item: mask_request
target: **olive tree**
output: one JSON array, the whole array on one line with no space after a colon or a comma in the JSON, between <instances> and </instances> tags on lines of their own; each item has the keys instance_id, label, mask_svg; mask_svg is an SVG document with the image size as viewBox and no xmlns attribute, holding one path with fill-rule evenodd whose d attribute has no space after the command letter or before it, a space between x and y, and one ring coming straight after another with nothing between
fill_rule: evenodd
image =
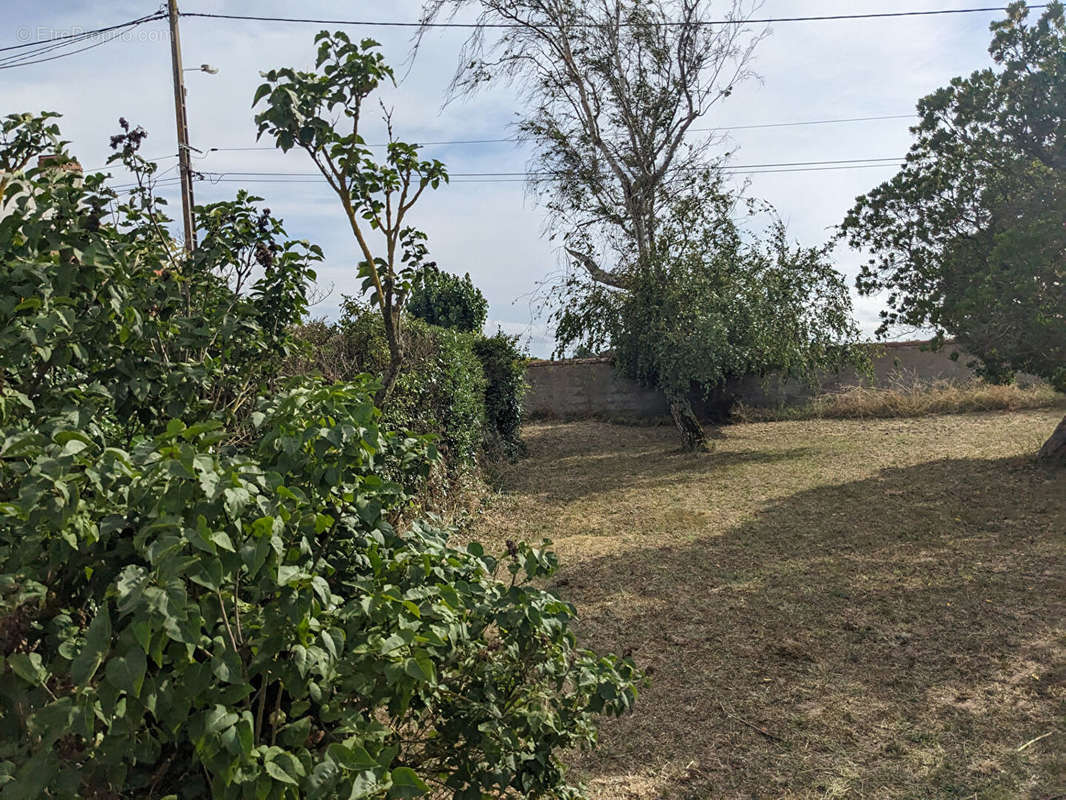
<instances>
[{"instance_id":1,"label":"olive tree","mask_svg":"<svg viewBox=\"0 0 1066 800\"><path fill-rule=\"evenodd\" d=\"M1006 18L993 24L990 52L995 65L952 82L918 102L920 122L912 129L915 139L903 166L895 176L859 199L843 223L842 233L854 247L866 248L872 255L857 280L862 293L889 291L882 329L898 324L932 327L942 343L947 336L979 359L977 371L993 381L1008 381L1017 370L1042 376L1060 391L1066 391L1066 232L1066 22L1062 4L1055 2L1033 23L1023 2L1011 4ZM1041 450L1047 458L1066 459L1066 419Z\"/></svg>"},{"instance_id":2,"label":"olive tree","mask_svg":"<svg viewBox=\"0 0 1066 800\"><path fill-rule=\"evenodd\" d=\"M428 252L425 234L408 223L409 214L427 188L437 189L448 177L441 161L421 159L418 146L395 139L389 114L385 113L388 141L383 160L377 160L361 134L365 102L382 83L395 77L371 38L355 43L344 33L323 31L316 36L317 54L315 71L298 71L289 67L264 72L265 81L257 90L252 106L264 103L265 107L255 118L260 136L268 133L283 152L298 147L305 151L339 198L362 257L359 268L364 290L382 314L390 357L389 366L376 399L379 406L388 400L403 362L402 312L414 277L425 264Z\"/></svg>"}]
</instances>

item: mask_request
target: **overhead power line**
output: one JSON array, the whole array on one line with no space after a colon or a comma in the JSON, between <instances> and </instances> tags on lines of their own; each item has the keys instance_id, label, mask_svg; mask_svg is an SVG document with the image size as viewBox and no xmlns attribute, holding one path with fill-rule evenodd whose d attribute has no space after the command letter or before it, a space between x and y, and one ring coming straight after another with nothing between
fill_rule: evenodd
<instances>
[{"instance_id":1,"label":"overhead power line","mask_svg":"<svg viewBox=\"0 0 1066 800\"><path fill-rule=\"evenodd\" d=\"M208 184L309 184L326 185L322 177L311 177L312 173L287 174L291 177L269 177L273 173L262 173L258 175L242 175L233 177L236 173L198 172ZM723 168L723 172L730 174L750 174L755 175L785 173L819 172L894 167L893 162L901 159L893 159L889 161L878 161L874 163L850 163L842 165L835 162L823 162L825 165L760 169L742 166ZM527 183L528 177L460 177L454 180L450 180L450 184L473 183ZM176 177L166 177L153 181L153 185L168 187L176 185L180 179ZM133 183L110 184L110 188L117 190L132 188L139 184ZM545 176L546 181L551 176Z\"/></svg>"},{"instance_id":2,"label":"overhead power line","mask_svg":"<svg viewBox=\"0 0 1066 800\"><path fill-rule=\"evenodd\" d=\"M161 14L157 13L118 24L77 33L53 37L43 40L0 48L0 53L8 53L0 58L0 69L7 69L41 63L71 56L102 45L120 38L128 31L140 25L161 19ZM86 42L90 43L79 47Z\"/></svg>"},{"instance_id":3,"label":"overhead power line","mask_svg":"<svg viewBox=\"0 0 1066 800\"><path fill-rule=\"evenodd\" d=\"M916 118L918 114L911 113L907 114L883 115L856 117L752 124L689 129L693 132L708 132L792 127L877 121L908 119ZM418 146L462 145L519 142L517 137L427 141L414 143ZM278 149L273 146L242 146L238 147L210 147L207 152L269 151ZM385 147L388 143L371 143L368 147Z\"/></svg>"},{"instance_id":4,"label":"overhead power line","mask_svg":"<svg viewBox=\"0 0 1066 800\"><path fill-rule=\"evenodd\" d=\"M41 54L32 51L21 58L6 60L0 63L0 69L8 69L42 63L59 59L74 55L100 46L106 44L122 34L116 34L80 48L64 51L52 56L39 58L33 57Z\"/></svg>"},{"instance_id":5,"label":"overhead power line","mask_svg":"<svg viewBox=\"0 0 1066 800\"><path fill-rule=\"evenodd\" d=\"M402 21L350 20L331 18L310 18L246 15L205 12L181 12L181 16L226 20L377 27L415 28L490 29L513 29L530 27L521 23L483 23ZM694 24L704 26L712 26L836 21L939 16L1002 12L1008 9L1003 6L973 8L878 12L869 13L739 19L724 19L701 21ZM665 21L656 24L672 26L689 25L694 23ZM1045 9L1049 4L1028 5L1028 9ZM599 27L601 23L587 23L577 27ZM619 23L624 27L628 23Z\"/></svg>"},{"instance_id":6,"label":"overhead power line","mask_svg":"<svg viewBox=\"0 0 1066 800\"><path fill-rule=\"evenodd\" d=\"M898 157L879 157L877 158L866 158L763 163L757 164L725 165L722 170L735 171L751 169L843 165L851 165L863 163L900 163L905 159ZM294 172L280 171L219 171L203 171L203 175L212 175L222 177L321 177L320 173L309 171ZM450 172L448 177L496 177L553 178L561 173L549 171L487 171L483 172Z\"/></svg>"},{"instance_id":7,"label":"overhead power line","mask_svg":"<svg viewBox=\"0 0 1066 800\"><path fill-rule=\"evenodd\" d=\"M762 165L740 165L733 167L724 167L721 171L728 174L765 174L781 172L796 172L894 167L900 159L846 162L787 162L780 166L774 164ZM202 172L204 179L211 183L274 183L281 184L324 183L324 178L314 173L268 173ZM556 176L550 174L524 173L452 173L449 177L449 183L483 182L496 183L536 181L550 181Z\"/></svg>"},{"instance_id":8,"label":"overhead power line","mask_svg":"<svg viewBox=\"0 0 1066 800\"><path fill-rule=\"evenodd\" d=\"M110 26L51 37L47 39L0 47L0 52L39 46L70 39L80 39L103 33L120 29L143 23L165 18L165 13L158 11L149 15Z\"/></svg>"}]
</instances>

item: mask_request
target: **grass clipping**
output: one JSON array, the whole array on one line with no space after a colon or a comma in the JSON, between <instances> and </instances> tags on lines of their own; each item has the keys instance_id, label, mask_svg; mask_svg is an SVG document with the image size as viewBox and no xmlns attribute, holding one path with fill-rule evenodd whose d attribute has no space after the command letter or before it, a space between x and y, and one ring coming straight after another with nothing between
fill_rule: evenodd
<instances>
[{"instance_id":1,"label":"grass clipping","mask_svg":"<svg viewBox=\"0 0 1066 800\"><path fill-rule=\"evenodd\" d=\"M1045 383L1022 386L1015 384L999 385L976 380L964 383L943 381L886 387L872 387L854 386L817 396L807 404L789 407L761 408L741 403L733 409L732 416L735 422L755 422L812 419L904 418L940 414L992 411L1016 411L1051 407L1063 404L1066 400Z\"/></svg>"}]
</instances>

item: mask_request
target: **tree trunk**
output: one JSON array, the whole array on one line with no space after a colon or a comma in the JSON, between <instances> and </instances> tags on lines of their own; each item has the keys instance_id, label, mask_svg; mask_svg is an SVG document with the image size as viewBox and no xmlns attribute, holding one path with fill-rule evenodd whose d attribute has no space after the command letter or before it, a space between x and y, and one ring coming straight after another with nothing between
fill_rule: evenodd
<instances>
[{"instance_id":1,"label":"tree trunk","mask_svg":"<svg viewBox=\"0 0 1066 800\"><path fill-rule=\"evenodd\" d=\"M1066 418L1065 416L1051 436L1043 446L1039 453L1039 458L1045 460L1060 463L1066 465Z\"/></svg>"},{"instance_id":2,"label":"tree trunk","mask_svg":"<svg viewBox=\"0 0 1066 800\"><path fill-rule=\"evenodd\" d=\"M395 318L386 317L385 331L389 354L389 362L382 386L374 398L374 404L382 410L388 401L400 372L403 360L403 350L401 342L402 333L399 329L399 321Z\"/></svg>"},{"instance_id":3,"label":"tree trunk","mask_svg":"<svg viewBox=\"0 0 1066 800\"><path fill-rule=\"evenodd\" d=\"M687 452L709 452L711 448L701 424L694 413L687 395L680 393L669 393L668 397L671 415L681 435L682 441L682 449Z\"/></svg>"}]
</instances>

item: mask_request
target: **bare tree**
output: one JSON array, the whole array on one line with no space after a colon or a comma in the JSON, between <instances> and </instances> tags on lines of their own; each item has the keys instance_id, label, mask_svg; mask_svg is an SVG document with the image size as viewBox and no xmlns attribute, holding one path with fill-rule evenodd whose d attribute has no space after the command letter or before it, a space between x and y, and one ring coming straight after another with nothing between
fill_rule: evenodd
<instances>
[{"instance_id":1,"label":"bare tree","mask_svg":"<svg viewBox=\"0 0 1066 800\"><path fill-rule=\"evenodd\" d=\"M721 165L723 137L704 130L699 137L693 126L752 74L750 67L753 50L766 32L746 24L756 7L747 0L726 0L724 12L705 0L427 0L422 20L429 23L473 5L480 7L479 25L464 46L452 87L454 97L471 93L492 82L511 81L523 90L529 111L519 123L519 137L534 143L537 151L531 164L531 185L549 211L549 226L578 267L601 285L624 291L632 271L654 254L664 208L692 187L692 175ZM700 429L685 392L670 396L671 410L682 431Z\"/></svg>"}]
</instances>

